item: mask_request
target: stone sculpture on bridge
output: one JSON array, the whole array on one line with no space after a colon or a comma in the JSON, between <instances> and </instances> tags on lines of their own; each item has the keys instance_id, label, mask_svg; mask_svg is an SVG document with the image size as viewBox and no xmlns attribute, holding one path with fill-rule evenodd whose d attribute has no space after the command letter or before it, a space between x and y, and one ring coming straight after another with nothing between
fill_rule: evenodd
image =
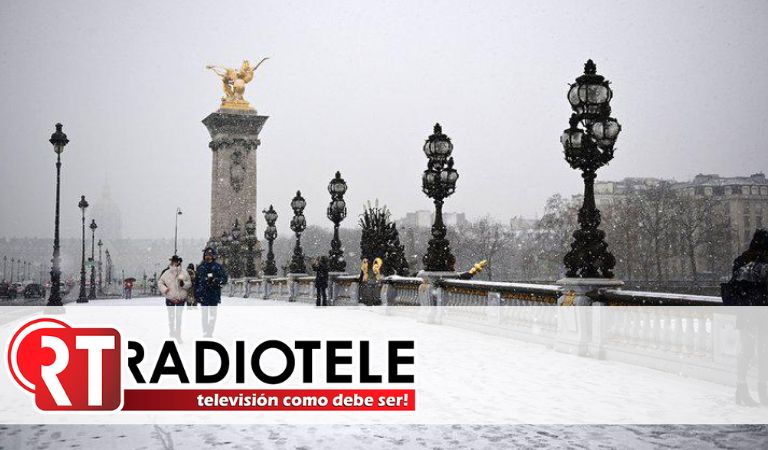
<instances>
[{"instance_id":1,"label":"stone sculpture on bridge","mask_svg":"<svg viewBox=\"0 0 768 450\"><path fill-rule=\"evenodd\" d=\"M230 109L238 109L251 110L250 104L244 99L245 85L253 79L254 73L262 63L270 58L264 58L254 67L251 66L248 60L244 60L239 70L222 66L210 65L205 66L222 78L222 86L225 94L222 98L221 108Z\"/></svg>"}]
</instances>

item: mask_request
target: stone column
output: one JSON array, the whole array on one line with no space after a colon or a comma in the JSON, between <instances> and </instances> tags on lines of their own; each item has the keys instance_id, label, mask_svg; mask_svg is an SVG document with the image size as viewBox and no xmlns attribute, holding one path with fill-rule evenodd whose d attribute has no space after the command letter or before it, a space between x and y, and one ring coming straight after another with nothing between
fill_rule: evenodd
<instances>
[{"instance_id":1,"label":"stone column","mask_svg":"<svg viewBox=\"0 0 768 450\"><path fill-rule=\"evenodd\" d=\"M260 143L259 134L268 117L257 115L256 111L222 108L202 120L211 135L212 165L211 213L210 242L217 245L223 233L230 233L236 218L242 228L250 216L257 219L257 160L256 151ZM254 263L256 267L261 268L261 246L257 240L255 247Z\"/></svg>"}]
</instances>

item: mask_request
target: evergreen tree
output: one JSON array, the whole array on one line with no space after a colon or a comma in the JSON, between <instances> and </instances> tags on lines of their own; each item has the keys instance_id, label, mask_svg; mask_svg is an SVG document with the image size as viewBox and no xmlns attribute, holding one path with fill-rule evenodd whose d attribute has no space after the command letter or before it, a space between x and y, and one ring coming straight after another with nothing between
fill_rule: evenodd
<instances>
[{"instance_id":1,"label":"evergreen tree","mask_svg":"<svg viewBox=\"0 0 768 450\"><path fill-rule=\"evenodd\" d=\"M408 265L403 245L401 245L396 225L390 221L390 213L386 206L373 206L369 203L360 219L359 223L362 229L361 244L361 257L369 260L369 271L372 270L373 261L377 258L381 258L383 262L381 273L385 276L396 274L401 275L408 275ZM368 278L373 279L372 271Z\"/></svg>"}]
</instances>

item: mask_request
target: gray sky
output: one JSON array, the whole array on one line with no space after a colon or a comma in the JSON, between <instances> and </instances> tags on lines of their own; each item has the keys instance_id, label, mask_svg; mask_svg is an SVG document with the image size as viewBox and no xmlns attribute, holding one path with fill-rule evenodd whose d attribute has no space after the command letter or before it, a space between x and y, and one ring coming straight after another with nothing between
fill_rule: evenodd
<instances>
[{"instance_id":1,"label":"gray sky","mask_svg":"<svg viewBox=\"0 0 768 450\"><path fill-rule=\"evenodd\" d=\"M398 217L411 210L431 208L430 200L420 192L420 175L427 161L420 148L437 120L455 143L454 155L460 175L457 191L446 203L446 211L465 211L471 218L489 213L499 218L540 213L546 198L556 192L571 194L581 191L581 177L563 161L559 135L568 124L567 84L580 74L585 60L592 57L614 88L613 114L623 126L614 161L598 173L599 180L643 175L687 179L698 173L747 174L768 169L768 28L768 2L615 2L413 2L294 2L290 1L204 2L29 1L5 0L0 8L0 157L0 236L52 236L55 169L55 156L47 140L59 120L71 140L63 155L63 234L74 235L79 231L79 194L96 201L106 178L122 211L125 235L132 237L172 237L175 207L182 206L181 237L208 237L210 198L210 137L200 121L219 106L220 82L205 64L239 65L244 57L254 61L270 56L246 90L246 97L262 115L271 116L260 135L258 209L273 203L280 214L279 231L287 234L290 199L298 188L305 194L308 221L326 226L327 184L337 168L348 182L349 227L366 199L380 198Z\"/></svg>"}]
</instances>

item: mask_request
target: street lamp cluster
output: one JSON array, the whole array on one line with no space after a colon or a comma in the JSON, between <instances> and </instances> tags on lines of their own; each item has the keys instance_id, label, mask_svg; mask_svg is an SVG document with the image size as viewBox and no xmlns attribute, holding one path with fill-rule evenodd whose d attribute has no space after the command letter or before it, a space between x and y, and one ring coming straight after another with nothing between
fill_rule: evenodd
<instances>
[{"instance_id":1,"label":"street lamp cluster","mask_svg":"<svg viewBox=\"0 0 768 450\"><path fill-rule=\"evenodd\" d=\"M423 150L428 159L427 169L422 173L422 190L429 198L433 199L435 207L435 220L431 230L431 239L429 240L427 252L423 259L425 271L436 272L454 271L455 259L451 252L449 242L446 238L446 228L443 222L442 211L444 200L455 192L458 173L453 167L455 162L451 156L453 148L450 138L443 133L439 123L434 125L434 133L429 136L424 145Z\"/></svg>"},{"instance_id":2,"label":"street lamp cluster","mask_svg":"<svg viewBox=\"0 0 768 450\"><path fill-rule=\"evenodd\" d=\"M332 198L326 210L326 216L334 224L334 232L329 251L329 272L344 272L346 268L346 262L344 256L344 250L339 235L339 229L341 222L347 217L347 210L344 195L349 188L338 170L329 183L327 189ZM290 204L293 214L290 224L290 229L295 233L296 241L288 268L290 273L307 273L303 249L301 245L301 236L306 228L306 219L304 215L304 210L306 206L306 201L298 190ZM268 253L264 268L265 275L273 276L277 274L277 269L274 258L273 243L277 236L277 230L275 226L278 215L271 204L269 209L263 211L267 226L264 235L268 242Z\"/></svg>"},{"instance_id":3,"label":"street lamp cluster","mask_svg":"<svg viewBox=\"0 0 768 450\"><path fill-rule=\"evenodd\" d=\"M333 272L344 272L346 269L346 262L344 258L344 251L339 236L339 228L340 224L346 217L347 213L346 204L343 198L348 186L341 176L340 172L337 171L334 178L329 182L328 191L331 196L331 201L327 209L327 217L334 225L334 232L329 255L329 270Z\"/></svg>"},{"instance_id":4,"label":"street lamp cluster","mask_svg":"<svg viewBox=\"0 0 768 450\"><path fill-rule=\"evenodd\" d=\"M253 277L257 275L257 270L255 264L257 239L256 234L256 226L252 216L249 216L244 226L245 235L243 235L238 218L234 221L233 226L229 232L223 232L219 240L220 245L219 252L219 256L222 263L227 269L232 277L238 278L242 276Z\"/></svg>"},{"instance_id":5,"label":"street lamp cluster","mask_svg":"<svg viewBox=\"0 0 768 450\"><path fill-rule=\"evenodd\" d=\"M269 209L263 211L267 226L264 233L264 236L268 243L267 259L264 265L264 275L269 276L276 276L278 273L273 250L273 245L274 241L277 237L277 230L275 224L278 217L278 213L274 210L273 205L270 205Z\"/></svg>"},{"instance_id":6,"label":"street lamp cluster","mask_svg":"<svg viewBox=\"0 0 768 450\"><path fill-rule=\"evenodd\" d=\"M589 59L584 67L584 74L578 77L568 91L568 99L573 111L570 120L570 127L563 132L561 139L566 160L573 169L581 170L585 186L583 204L578 213L578 220L580 228L573 233L574 241L564 259L564 264L567 270L566 276L574 278L612 278L616 259L607 249L608 245L605 241L605 232L599 229L601 219L600 212L595 205L594 184L597 169L607 164L613 159L614 145L621 130L619 123L610 116L611 110L610 103L613 94L608 81L596 73L596 65Z\"/></svg>"},{"instance_id":7,"label":"street lamp cluster","mask_svg":"<svg viewBox=\"0 0 768 450\"><path fill-rule=\"evenodd\" d=\"M296 195L292 200L290 205L293 211L294 215L290 223L291 230L295 233L296 241L292 257L289 266L290 273L307 273L303 252L300 241L302 232L306 229L306 220L303 214L304 209L306 205L306 201L301 195L300 191L297 191Z\"/></svg>"}]
</instances>

